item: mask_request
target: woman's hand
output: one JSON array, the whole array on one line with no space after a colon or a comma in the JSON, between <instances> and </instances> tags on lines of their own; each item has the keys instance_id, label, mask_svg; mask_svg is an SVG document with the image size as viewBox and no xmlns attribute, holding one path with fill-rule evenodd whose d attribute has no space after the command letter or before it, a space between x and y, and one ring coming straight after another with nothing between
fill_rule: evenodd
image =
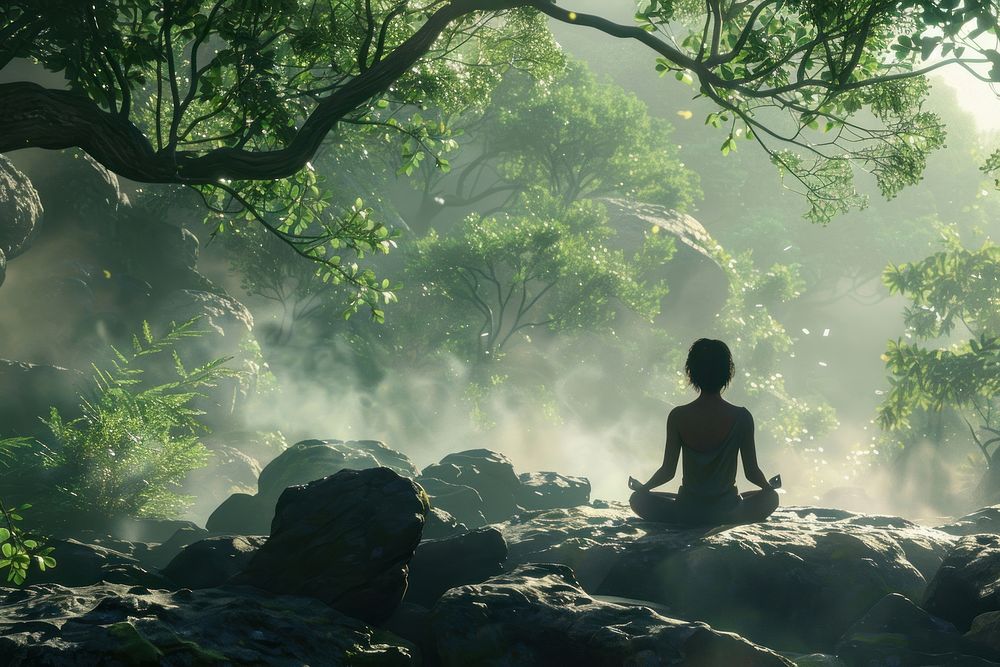
<instances>
[{"instance_id":1,"label":"woman's hand","mask_svg":"<svg viewBox=\"0 0 1000 667\"><path fill-rule=\"evenodd\" d=\"M628 480L628 486L630 490L637 491L644 491L646 490L645 486L636 479L630 476Z\"/></svg>"}]
</instances>

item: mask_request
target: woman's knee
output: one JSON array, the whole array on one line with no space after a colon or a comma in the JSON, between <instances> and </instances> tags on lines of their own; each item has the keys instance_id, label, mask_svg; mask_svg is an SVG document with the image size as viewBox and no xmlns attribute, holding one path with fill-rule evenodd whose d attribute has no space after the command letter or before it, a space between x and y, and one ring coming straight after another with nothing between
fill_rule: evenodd
<instances>
[{"instance_id":1,"label":"woman's knee","mask_svg":"<svg viewBox=\"0 0 1000 667\"><path fill-rule=\"evenodd\" d=\"M648 506L649 492L640 491L636 491L631 494L629 501L630 506L635 513L641 515Z\"/></svg>"}]
</instances>

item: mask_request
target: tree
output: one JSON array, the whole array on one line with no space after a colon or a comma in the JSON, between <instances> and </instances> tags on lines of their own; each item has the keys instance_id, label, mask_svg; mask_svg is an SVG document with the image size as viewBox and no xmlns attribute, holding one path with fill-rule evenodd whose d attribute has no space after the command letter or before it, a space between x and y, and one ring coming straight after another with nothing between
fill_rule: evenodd
<instances>
[{"instance_id":1,"label":"tree","mask_svg":"<svg viewBox=\"0 0 1000 667\"><path fill-rule=\"evenodd\" d=\"M1000 310L1000 246L987 242L977 250L967 250L953 235L946 249L917 262L892 266L885 271L885 281L891 292L906 296L911 302L903 314L909 337L913 336L923 343L912 343L899 339L889 344L885 357L891 388L880 410L880 423L886 429L907 430L914 412L956 411L965 423L969 436L981 455L987 471L979 490L992 502L1000 489Z\"/></svg>"},{"instance_id":2,"label":"tree","mask_svg":"<svg viewBox=\"0 0 1000 667\"><path fill-rule=\"evenodd\" d=\"M428 135L426 124L391 123L385 111L424 104L430 97L445 105L486 91L507 68L551 64L553 47L539 15L644 43L657 55L656 68L686 81L721 108L706 120L724 131L721 151L732 152L741 136L752 139L767 152L783 174L799 182L810 203L810 218L822 221L862 201L851 184L854 168L873 174L883 194L891 196L918 179L928 153L942 144L944 131L937 117L922 108L928 90L922 75L948 65L961 65L986 82L1000 80L1000 52L996 50L997 8L994 2L939 3L926 0L841 0L825 3L779 0L648 1L637 14L637 25L623 25L541 0L456 0L452 2L396 0L312 2L308 0L102 0L85 4L67 0L11 0L0 7L0 67L26 57L66 77L69 90L50 89L21 80L0 85L0 150L80 147L114 172L141 182L182 184L225 193L228 205L255 211L255 202L239 191L239 182L298 178L338 123L369 124L421 138ZM376 284L359 279L318 252L337 236L336 228L307 232L271 222L263 215L255 217L291 246L346 280L358 282L362 300L370 304L380 296ZM985 167L1000 168L999 153ZM686 25L686 38L672 37Z\"/></svg>"},{"instance_id":3,"label":"tree","mask_svg":"<svg viewBox=\"0 0 1000 667\"><path fill-rule=\"evenodd\" d=\"M623 252L611 250L605 245L612 233L604 223L602 207L592 202L576 202L562 218L531 208L513 215L471 216L451 235L443 237L433 231L417 243L417 251L409 270L424 295L436 295L452 308L442 319L445 337L457 341L458 348L468 352L473 359L490 361L501 357L506 346L521 339L535 329L557 330L604 327L615 320L614 302L621 303L650 321L656 314L667 287L663 283L644 284L642 268L654 256L659 262L673 254L673 243L650 235L646 252L627 261Z\"/></svg>"},{"instance_id":4,"label":"tree","mask_svg":"<svg viewBox=\"0 0 1000 667\"><path fill-rule=\"evenodd\" d=\"M520 194L541 185L565 207L580 199L615 195L685 211L699 195L697 176L677 158L678 147L673 141L670 123L650 116L648 107L636 96L615 85L598 80L583 63L571 60L557 77L532 78L516 71L508 74L493 93L490 106L450 122L471 140L455 150L447 173L426 163L415 176L423 197L418 223L425 224L437 213L449 207L461 209L486 203L492 212L514 203Z\"/></svg>"}]
</instances>

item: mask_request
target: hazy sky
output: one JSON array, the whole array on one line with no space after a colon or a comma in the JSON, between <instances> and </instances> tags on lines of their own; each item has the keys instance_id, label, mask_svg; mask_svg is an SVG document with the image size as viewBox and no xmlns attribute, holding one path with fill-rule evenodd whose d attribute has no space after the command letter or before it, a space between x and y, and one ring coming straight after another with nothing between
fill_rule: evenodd
<instances>
[{"instance_id":1,"label":"hazy sky","mask_svg":"<svg viewBox=\"0 0 1000 667\"><path fill-rule=\"evenodd\" d=\"M979 131L987 131L1000 132L1000 99L990 86L978 80L960 68L954 67L949 67L946 72L935 78L945 82L956 90L958 100L962 107L974 115Z\"/></svg>"}]
</instances>

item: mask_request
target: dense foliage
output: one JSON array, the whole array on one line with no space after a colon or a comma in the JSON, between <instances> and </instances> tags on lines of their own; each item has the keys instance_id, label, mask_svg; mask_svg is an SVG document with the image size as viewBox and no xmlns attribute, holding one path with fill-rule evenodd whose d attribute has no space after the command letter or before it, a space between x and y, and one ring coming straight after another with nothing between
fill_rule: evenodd
<instances>
[{"instance_id":1,"label":"dense foliage","mask_svg":"<svg viewBox=\"0 0 1000 667\"><path fill-rule=\"evenodd\" d=\"M154 517L176 517L190 500L176 492L176 488L190 471L206 464L209 454L198 437L205 429L197 418L203 413L191 405L201 390L234 373L224 366L228 359L220 358L194 369L186 369L174 348L183 339L199 336L196 319L173 327L165 335L157 338L146 324L141 334L133 337L133 347L128 353L114 350L115 358L109 368L94 368L95 399L82 397L80 417L66 420L55 407L46 422L55 440L41 452L43 465L54 473L56 495L55 502L78 511L97 512L107 516ZM175 381L151 386L144 382L144 364L160 362L164 356L171 357L177 376Z\"/></svg>"}]
</instances>

